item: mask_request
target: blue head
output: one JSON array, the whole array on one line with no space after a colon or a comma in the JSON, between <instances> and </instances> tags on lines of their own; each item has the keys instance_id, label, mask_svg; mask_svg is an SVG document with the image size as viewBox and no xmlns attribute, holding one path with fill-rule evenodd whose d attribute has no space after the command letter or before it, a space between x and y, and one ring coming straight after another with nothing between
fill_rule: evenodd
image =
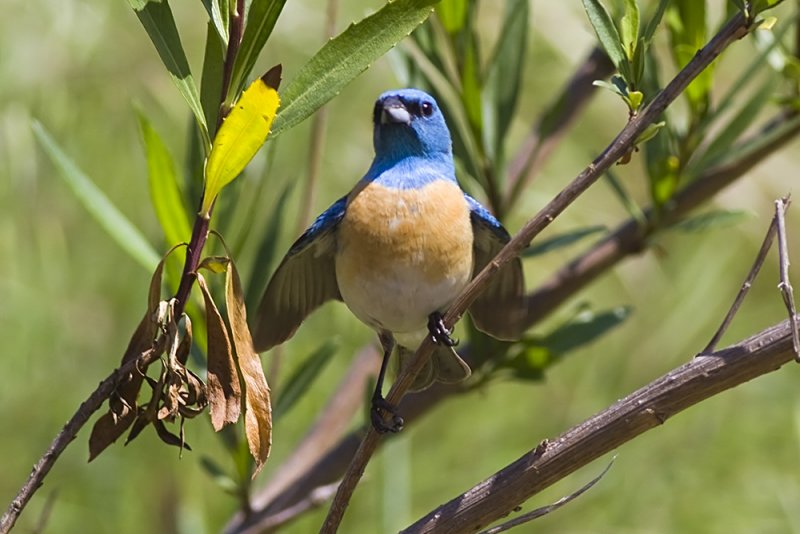
<instances>
[{"instance_id":1,"label":"blue head","mask_svg":"<svg viewBox=\"0 0 800 534\"><path fill-rule=\"evenodd\" d=\"M420 90L414 89L401 89L384 92L376 101L373 115L374 125L374 144L377 160L385 159L397 161L407 157L442 158L452 160L452 144L449 131L438 105L432 96Z\"/></svg>"}]
</instances>

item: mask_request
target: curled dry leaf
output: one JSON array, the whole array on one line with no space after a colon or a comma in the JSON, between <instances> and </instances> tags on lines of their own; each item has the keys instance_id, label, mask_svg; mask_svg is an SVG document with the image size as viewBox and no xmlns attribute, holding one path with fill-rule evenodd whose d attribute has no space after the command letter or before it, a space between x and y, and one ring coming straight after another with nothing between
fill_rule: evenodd
<instances>
[{"instance_id":1,"label":"curled dry leaf","mask_svg":"<svg viewBox=\"0 0 800 534\"><path fill-rule=\"evenodd\" d=\"M272 441L272 420L270 392L258 353L254 349L251 335L247 323L246 311L240 278L233 262L227 264L226 283L226 301L228 316L240 370L245 386L245 428L250 451L255 461L254 477L260 471L269 455Z\"/></svg>"},{"instance_id":2,"label":"curled dry leaf","mask_svg":"<svg viewBox=\"0 0 800 534\"><path fill-rule=\"evenodd\" d=\"M137 415L136 400L143 381L143 372L135 371L124 377L118 385L115 393L109 400L109 411L99 418L93 427L89 441L90 461L97 457L101 452L120 437L134 421ZM165 261L163 257L157 266L151 279L148 295L148 304L146 312L130 340L122 359L123 364L138 357L149 349L156 350L164 350L154 346L154 340L157 333L157 325L153 316L159 305L163 270Z\"/></svg>"},{"instance_id":3,"label":"curled dry leaf","mask_svg":"<svg viewBox=\"0 0 800 534\"><path fill-rule=\"evenodd\" d=\"M205 302L208 333L208 378L207 393L209 402L212 425L217 432L227 424L237 422L241 409L241 392L238 375L233 357L230 340L222 317L212 298L204 277L198 273L197 280L202 292Z\"/></svg>"}]
</instances>

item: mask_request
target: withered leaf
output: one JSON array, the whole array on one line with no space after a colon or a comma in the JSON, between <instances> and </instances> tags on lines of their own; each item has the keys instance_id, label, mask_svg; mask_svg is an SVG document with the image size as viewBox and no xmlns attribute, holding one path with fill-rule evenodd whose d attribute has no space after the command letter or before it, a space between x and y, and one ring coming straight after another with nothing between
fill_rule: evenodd
<instances>
[{"instance_id":1,"label":"withered leaf","mask_svg":"<svg viewBox=\"0 0 800 534\"><path fill-rule=\"evenodd\" d=\"M152 421L158 436L164 443L176 446L182 449L192 450L188 443L184 442L180 437L173 434L167 429L163 421L157 420Z\"/></svg>"},{"instance_id":2,"label":"withered leaf","mask_svg":"<svg viewBox=\"0 0 800 534\"><path fill-rule=\"evenodd\" d=\"M204 258L200 263L197 269L204 268L210 271L218 274L226 271L227 264L231 261L228 257L224 256L210 256Z\"/></svg>"},{"instance_id":3,"label":"withered leaf","mask_svg":"<svg viewBox=\"0 0 800 534\"><path fill-rule=\"evenodd\" d=\"M254 349L251 334L248 327L243 293L239 276L232 260L227 265L226 280L226 300L227 310L240 370L245 386L245 428L250 451L255 461L254 477L259 473L269 455L272 442L272 418L270 392L258 353Z\"/></svg>"},{"instance_id":4,"label":"withered leaf","mask_svg":"<svg viewBox=\"0 0 800 534\"><path fill-rule=\"evenodd\" d=\"M137 370L124 377L117 386L115 395L109 399L109 411L98 419L93 427L89 442L89 461L93 460L106 448L124 433L136 418L136 400L143 381L143 374ZM122 365L134 359L152 347L157 331L157 326L154 320L153 315L158 306L160 299L163 269L165 262L163 258L157 266L152 276L148 293L148 301L147 310L131 338L122 359Z\"/></svg>"},{"instance_id":5,"label":"withered leaf","mask_svg":"<svg viewBox=\"0 0 800 534\"><path fill-rule=\"evenodd\" d=\"M226 424L237 422L241 409L241 392L238 375L233 357L230 340L222 317L211 296L207 285L202 275L198 273L197 280L203 294L206 310L206 318L208 333L208 378L207 393L210 406L210 413L213 428L217 431L221 430Z\"/></svg>"}]
</instances>

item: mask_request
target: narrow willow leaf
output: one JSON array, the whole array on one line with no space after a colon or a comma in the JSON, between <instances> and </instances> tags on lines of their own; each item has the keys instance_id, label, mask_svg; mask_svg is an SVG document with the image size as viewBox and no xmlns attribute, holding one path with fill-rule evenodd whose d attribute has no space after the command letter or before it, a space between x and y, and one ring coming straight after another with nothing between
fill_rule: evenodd
<instances>
[{"instance_id":1,"label":"narrow willow leaf","mask_svg":"<svg viewBox=\"0 0 800 534\"><path fill-rule=\"evenodd\" d=\"M241 389L228 333L222 317L213 299L203 276L197 273L197 281L204 298L206 309L206 319L208 331L208 360L207 367L208 371L207 389L212 425L215 431L220 431L225 425L236 422L239 418L241 407Z\"/></svg>"},{"instance_id":2,"label":"narrow willow leaf","mask_svg":"<svg viewBox=\"0 0 800 534\"><path fill-rule=\"evenodd\" d=\"M607 232L607 227L602 225L598 225L578 229L556 235L550 238L538 241L533 244L522 252L521 257L526 258L542 255L571 245L587 237L601 233Z\"/></svg>"},{"instance_id":3,"label":"narrow willow leaf","mask_svg":"<svg viewBox=\"0 0 800 534\"><path fill-rule=\"evenodd\" d=\"M584 8L601 44L616 68L620 70L623 63L626 59L626 55L621 42L620 36L608 12L599 0L582 0Z\"/></svg>"},{"instance_id":4,"label":"narrow willow leaf","mask_svg":"<svg viewBox=\"0 0 800 534\"><path fill-rule=\"evenodd\" d=\"M728 210L720 209L710 211L686 218L677 223L670 226L669 229L689 233L696 233L705 232L710 230L729 227L739 223L744 219L751 215L743 210Z\"/></svg>"},{"instance_id":5,"label":"narrow willow leaf","mask_svg":"<svg viewBox=\"0 0 800 534\"><path fill-rule=\"evenodd\" d=\"M436 14L445 30L451 34L455 34L461 31L464 27L468 19L469 5L468 0L441 0L436 6Z\"/></svg>"},{"instance_id":6,"label":"narrow willow leaf","mask_svg":"<svg viewBox=\"0 0 800 534\"><path fill-rule=\"evenodd\" d=\"M471 127L476 138L482 138L483 121L482 112L482 84L476 36L472 35L468 39L468 44L465 46L461 76L461 101L464 108Z\"/></svg>"},{"instance_id":7,"label":"narrow willow leaf","mask_svg":"<svg viewBox=\"0 0 800 534\"><path fill-rule=\"evenodd\" d=\"M273 30L277 20L287 0L253 0L248 10L246 26L232 72L232 84L228 94L232 97L238 94L244 88L245 82L253 68L260 53Z\"/></svg>"},{"instance_id":8,"label":"narrow willow leaf","mask_svg":"<svg viewBox=\"0 0 800 534\"><path fill-rule=\"evenodd\" d=\"M191 236L191 230L188 213L183 203L183 199L179 186L179 181L174 162L167 148L147 117L140 111L138 115L140 129L146 153L148 168L148 180L151 198L156 215L164 232L168 246L172 246L178 243L187 242Z\"/></svg>"},{"instance_id":9,"label":"narrow willow leaf","mask_svg":"<svg viewBox=\"0 0 800 534\"><path fill-rule=\"evenodd\" d=\"M198 91L191 72L179 35L172 12L167 0L128 0L129 4L133 9L148 34L158 53L178 89L188 104L194 115L207 149L210 144L207 126L203 112Z\"/></svg>"},{"instance_id":10,"label":"narrow willow leaf","mask_svg":"<svg viewBox=\"0 0 800 534\"><path fill-rule=\"evenodd\" d=\"M205 170L205 188L201 212L207 215L221 189L238 176L263 144L270 132L270 129L280 102L277 89L280 78L280 64L269 71L261 78L254 81L242 95L225 119L215 137Z\"/></svg>"},{"instance_id":11,"label":"narrow willow leaf","mask_svg":"<svg viewBox=\"0 0 800 534\"><path fill-rule=\"evenodd\" d=\"M660 0L653 16L646 25L642 34L645 43L649 45L657 28L662 20L664 13L671 0Z\"/></svg>"},{"instance_id":12,"label":"narrow willow leaf","mask_svg":"<svg viewBox=\"0 0 800 534\"><path fill-rule=\"evenodd\" d=\"M210 22L207 26L205 50L201 78L200 98L211 138L216 134L217 122L220 109L220 99L222 84L224 58L223 45Z\"/></svg>"},{"instance_id":13,"label":"narrow willow leaf","mask_svg":"<svg viewBox=\"0 0 800 534\"><path fill-rule=\"evenodd\" d=\"M528 32L529 0L506 0L505 12L500 35L490 63L487 78L487 84L490 88L496 113L494 140L494 154L499 156L502 152L502 145L515 114L525 61L527 45Z\"/></svg>"},{"instance_id":14,"label":"narrow willow leaf","mask_svg":"<svg viewBox=\"0 0 800 534\"><path fill-rule=\"evenodd\" d=\"M579 312L575 317L546 336L542 341L542 345L552 352L555 357L562 356L579 348L597 339L622 323L632 314L632 307L618 307L598 312L586 309Z\"/></svg>"},{"instance_id":15,"label":"narrow willow leaf","mask_svg":"<svg viewBox=\"0 0 800 534\"><path fill-rule=\"evenodd\" d=\"M614 172L609 169L605 174L605 178L622 205L630 216L641 226L646 225L646 218L642 210L636 201L630 194L619 179Z\"/></svg>"},{"instance_id":16,"label":"narrow willow leaf","mask_svg":"<svg viewBox=\"0 0 800 534\"><path fill-rule=\"evenodd\" d=\"M226 282L226 301L228 316L239 366L245 388L245 429L250 452L255 461L255 468L252 477L256 476L263 466L269 455L272 442L272 413L270 393L259 355L254 349L251 334L248 326L243 292L239 275L232 260L227 265Z\"/></svg>"},{"instance_id":17,"label":"narrow willow leaf","mask_svg":"<svg viewBox=\"0 0 800 534\"><path fill-rule=\"evenodd\" d=\"M276 420L285 415L307 391L329 362L336 351L337 347L334 342L327 341L310 355L303 362L286 381L286 385L282 387L274 409L274 416Z\"/></svg>"},{"instance_id":18,"label":"narrow willow leaf","mask_svg":"<svg viewBox=\"0 0 800 534\"><path fill-rule=\"evenodd\" d=\"M34 121L33 126L34 134L63 179L78 199L100 225L122 249L126 251L132 258L149 271L153 270L159 262L159 256L141 233L112 203L108 198L77 166L61 149L55 141L39 122Z\"/></svg>"},{"instance_id":19,"label":"narrow willow leaf","mask_svg":"<svg viewBox=\"0 0 800 534\"><path fill-rule=\"evenodd\" d=\"M620 35L623 48L629 61L633 61L634 56L638 42L639 36L640 15L637 0L625 0L625 7L623 16L620 22Z\"/></svg>"},{"instance_id":20,"label":"narrow willow leaf","mask_svg":"<svg viewBox=\"0 0 800 534\"><path fill-rule=\"evenodd\" d=\"M670 31L672 53L678 68L683 68L706 42L706 2L694 0L673 0L669 11L667 20ZM687 87L684 93L689 102L692 113L698 120L706 113L713 79L714 66L713 62L697 76Z\"/></svg>"},{"instance_id":21,"label":"narrow willow leaf","mask_svg":"<svg viewBox=\"0 0 800 534\"><path fill-rule=\"evenodd\" d=\"M387 4L374 14L351 26L323 46L304 66L282 94L283 106L277 117L272 135L276 136L304 120L341 91L350 82L381 56L428 18L437 0L396 0Z\"/></svg>"},{"instance_id":22,"label":"narrow willow leaf","mask_svg":"<svg viewBox=\"0 0 800 534\"><path fill-rule=\"evenodd\" d=\"M209 21L210 27L214 29L221 42L227 45L228 41L230 12L228 0L201 0L209 16Z\"/></svg>"},{"instance_id":23,"label":"narrow willow leaf","mask_svg":"<svg viewBox=\"0 0 800 534\"><path fill-rule=\"evenodd\" d=\"M106 448L120 437L131 425L135 421L137 414L137 397L142 384L144 375L139 372L134 372L127 375L117 387L116 394L109 401L109 411L99 418L93 427L89 440L89 461L93 460ZM122 359L122 365L136 358L145 351L152 347L157 331L157 325L154 319L154 312L159 306L165 256L157 265L151 278L148 294L146 311L130 340Z\"/></svg>"},{"instance_id":24,"label":"narrow willow leaf","mask_svg":"<svg viewBox=\"0 0 800 534\"><path fill-rule=\"evenodd\" d=\"M761 86L726 124L720 129L718 134L708 145L697 164L691 167L694 172L700 172L704 169L714 165L729 152L736 141L754 122L759 113L767 106L771 104L771 96L775 88L775 78L772 76L767 78Z\"/></svg>"},{"instance_id":25,"label":"narrow willow leaf","mask_svg":"<svg viewBox=\"0 0 800 534\"><path fill-rule=\"evenodd\" d=\"M233 495L240 495L240 490L239 486L232 476L228 475L222 467L218 463L208 456L202 456L200 460L201 466L212 479L217 486L226 493Z\"/></svg>"}]
</instances>

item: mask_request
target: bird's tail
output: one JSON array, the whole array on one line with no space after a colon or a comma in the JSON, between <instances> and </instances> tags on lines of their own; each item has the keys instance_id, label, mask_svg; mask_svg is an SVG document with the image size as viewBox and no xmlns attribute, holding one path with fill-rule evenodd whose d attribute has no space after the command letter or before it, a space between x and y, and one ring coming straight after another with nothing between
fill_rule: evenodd
<instances>
[{"instance_id":1,"label":"bird's tail","mask_svg":"<svg viewBox=\"0 0 800 534\"><path fill-rule=\"evenodd\" d=\"M432 385L436 381L447 383L456 383L466 379L472 374L469 367L459 356L452 347L437 346L433 353L427 360L412 384L410 390L415 391L424 390ZM415 351L398 345L398 359L399 365L398 374L404 370L412 361Z\"/></svg>"}]
</instances>

